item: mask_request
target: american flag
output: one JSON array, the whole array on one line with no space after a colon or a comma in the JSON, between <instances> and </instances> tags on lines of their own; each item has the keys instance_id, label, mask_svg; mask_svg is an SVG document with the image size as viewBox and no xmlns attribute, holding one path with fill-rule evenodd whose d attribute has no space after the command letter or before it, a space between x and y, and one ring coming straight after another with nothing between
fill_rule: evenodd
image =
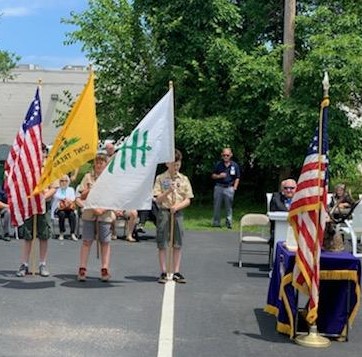
<instances>
[{"instance_id":1,"label":"american flag","mask_svg":"<svg viewBox=\"0 0 362 357\"><path fill-rule=\"evenodd\" d=\"M293 283L296 288L309 296L309 306L306 319L310 324L314 324L317 319L317 315L319 296L319 266L320 254L327 217L328 169L328 136L327 132L329 99L326 96L321 103L320 122L319 126L316 130L308 149L307 153L297 185L296 192L292 200L291 207L289 213L289 220L294 229L298 245L298 249L296 253L296 262L293 273Z\"/></svg>"},{"instance_id":2,"label":"american flag","mask_svg":"<svg viewBox=\"0 0 362 357\"><path fill-rule=\"evenodd\" d=\"M36 214L40 214L44 213L45 207L44 200L41 194L30 196L41 174L42 164L42 129L41 106L39 94L39 88L37 88L34 98L30 105L25 118L15 139L12 147L10 151L5 165L6 177L5 187L7 192L12 224L16 227L22 225L26 219Z\"/></svg>"}]
</instances>

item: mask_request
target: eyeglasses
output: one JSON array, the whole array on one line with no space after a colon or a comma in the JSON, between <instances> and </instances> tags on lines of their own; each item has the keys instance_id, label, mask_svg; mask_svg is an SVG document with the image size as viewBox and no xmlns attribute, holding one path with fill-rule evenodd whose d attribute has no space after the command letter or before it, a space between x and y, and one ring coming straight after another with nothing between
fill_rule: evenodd
<instances>
[{"instance_id":1,"label":"eyeglasses","mask_svg":"<svg viewBox=\"0 0 362 357\"><path fill-rule=\"evenodd\" d=\"M222 154L222 157L230 157L232 155L228 154Z\"/></svg>"},{"instance_id":2,"label":"eyeglasses","mask_svg":"<svg viewBox=\"0 0 362 357\"><path fill-rule=\"evenodd\" d=\"M284 190L293 190L296 188L294 187L290 186L292 187L283 187Z\"/></svg>"},{"instance_id":3,"label":"eyeglasses","mask_svg":"<svg viewBox=\"0 0 362 357\"><path fill-rule=\"evenodd\" d=\"M67 182L67 180L62 180L61 178L60 182Z\"/></svg>"}]
</instances>

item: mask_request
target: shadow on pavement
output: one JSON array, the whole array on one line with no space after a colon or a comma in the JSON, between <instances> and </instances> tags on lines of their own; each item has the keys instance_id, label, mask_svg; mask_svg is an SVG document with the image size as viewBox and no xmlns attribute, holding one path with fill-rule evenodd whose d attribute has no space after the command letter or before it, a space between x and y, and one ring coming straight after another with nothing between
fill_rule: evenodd
<instances>
[{"instance_id":1,"label":"shadow on pavement","mask_svg":"<svg viewBox=\"0 0 362 357\"><path fill-rule=\"evenodd\" d=\"M232 265L232 266L240 269L245 268L255 268L259 269L260 272L266 272L263 274L259 274L260 276L261 277L269 277L268 272L269 274L270 269L268 264L256 263L243 263L243 264L242 268L239 268L238 263L239 262L233 261L229 261L226 263ZM251 274L250 276L251 277L255 276L253 275L254 273L252 273L247 272L247 275ZM258 275L255 275L256 278ZM259 273L256 273L254 274L258 274Z\"/></svg>"},{"instance_id":2,"label":"shadow on pavement","mask_svg":"<svg viewBox=\"0 0 362 357\"><path fill-rule=\"evenodd\" d=\"M141 275L137 276L125 276L125 278L131 280L139 282L154 282L158 281L158 277L152 276L144 276Z\"/></svg>"},{"instance_id":3,"label":"shadow on pavement","mask_svg":"<svg viewBox=\"0 0 362 357\"><path fill-rule=\"evenodd\" d=\"M5 277L0 279L0 284L2 288L19 289L29 290L32 289L37 289L54 288L56 283L52 280L49 280L49 278L40 277L38 273L34 275L30 274L23 278L16 277L14 271L10 271L6 270L7 271L0 271L0 276Z\"/></svg>"},{"instance_id":4,"label":"shadow on pavement","mask_svg":"<svg viewBox=\"0 0 362 357\"><path fill-rule=\"evenodd\" d=\"M251 333L242 333L239 331L232 331L236 335L244 335L249 337L253 339L266 341L276 343L292 343L288 336L280 334L275 330L276 321L275 317L264 312L263 309L257 308L259 309L254 309L255 316L259 326L260 331L260 335Z\"/></svg>"},{"instance_id":5,"label":"shadow on pavement","mask_svg":"<svg viewBox=\"0 0 362 357\"><path fill-rule=\"evenodd\" d=\"M60 285L65 287L83 289L102 288L106 288L119 287L119 284L127 283L126 281L114 280L111 279L107 282L102 282L99 277L90 277L88 276L86 282L79 282L77 279L77 275L73 274L59 274L53 276L58 279L64 281Z\"/></svg>"}]
</instances>

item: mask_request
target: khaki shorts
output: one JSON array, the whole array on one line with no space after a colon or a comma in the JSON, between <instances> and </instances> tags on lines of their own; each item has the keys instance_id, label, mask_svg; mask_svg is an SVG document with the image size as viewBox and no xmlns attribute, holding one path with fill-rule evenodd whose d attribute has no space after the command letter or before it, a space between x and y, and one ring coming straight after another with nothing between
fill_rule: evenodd
<instances>
[{"instance_id":1,"label":"khaki shorts","mask_svg":"<svg viewBox=\"0 0 362 357\"><path fill-rule=\"evenodd\" d=\"M99 237L98 238L100 242L110 242L111 240L112 235L111 222L103 222L89 221L83 220L82 235L82 239L84 240L91 241L95 239L96 237L96 228L97 228ZM98 224L98 228L96 226L96 224Z\"/></svg>"},{"instance_id":2,"label":"khaki shorts","mask_svg":"<svg viewBox=\"0 0 362 357\"><path fill-rule=\"evenodd\" d=\"M158 249L166 249L169 243L170 237L170 212L167 210L160 209L158 213L157 220L156 240ZM182 237L184 236L183 213L178 211L175 215L174 228L173 247L178 248L182 248Z\"/></svg>"},{"instance_id":3,"label":"khaki shorts","mask_svg":"<svg viewBox=\"0 0 362 357\"><path fill-rule=\"evenodd\" d=\"M50 238L50 227L47 220L47 215L46 213L41 215L37 215L37 237L41 240L46 240ZM18 227L18 231L19 237L24 239L27 240L32 240L33 238L33 216L25 220L23 225Z\"/></svg>"}]
</instances>

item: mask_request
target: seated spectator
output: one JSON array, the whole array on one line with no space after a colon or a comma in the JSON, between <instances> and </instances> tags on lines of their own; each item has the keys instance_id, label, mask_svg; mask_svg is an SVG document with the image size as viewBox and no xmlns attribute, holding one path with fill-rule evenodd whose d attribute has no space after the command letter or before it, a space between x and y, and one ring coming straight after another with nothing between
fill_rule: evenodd
<instances>
[{"instance_id":1,"label":"seated spectator","mask_svg":"<svg viewBox=\"0 0 362 357\"><path fill-rule=\"evenodd\" d=\"M345 184L337 184L334 189L334 192L330 203L329 204L329 213L334 219L347 218L348 214L350 211L354 202L352 198L346 190Z\"/></svg>"},{"instance_id":2,"label":"seated spectator","mask_svg":"<svg viewBox=\"0 0 362 357\"><path fill-rule=\"evenodd\" d=\"M54 194L52 201L51 208L51 218L54 219L56 215L59 220L59 229L60 231L59 240L63 240L65 231L65 219L67 218L69 221L71 237L72 240L77 241L77 237L75 233L76 223L76 216L75 193L74 188L69 186L70 182L70 179L68 175L64 175L59 181L59 187Z\"/></svg>"},{"instance_id":3,"label":"seated spectator","mask_svg":"<svg viewBox=\"0 0 362 357\"><path fill-rule=\"evenodd\" d=\"M9 207L7 203L7 196L3 188L2 186L0 189L0 233L3 232L3 236L1 233L0 235L0 239L2 239L6 241L10 241L10 237L15 235L14 234L14 229L11 225L10 212Z\"/></svg>"},{"instance_id":4,"label":"seated spectator","mask_svg":"<svg viewBox=\"0 0 362 357\"><path fill-rule=\"evenodd\" d=\"M148 220L150 221L156 226L157 217L158 211L158 207L155 201L153 199L151 210L140 210L138 211L139 221L137 225L137 229L136 229L138 233L146 233L145 228L146 221Z\"/></svg>"},{"instance_id":5,"label":"seated spectator","mask_svg":"<svg viewBox=\"0 0 362 357\"><path fill-rule=\"evenodd\" d=\"M273 193L270 204L270 211L289 211L292 199L295 193L296 187L297 185L295 180L288 178L290 179L283 180L281 183L281 191L279 192Z\"/></svg>"},{"instance_id":6,"label":"seated spectator","mask_svg":"<svg viewBox=\"0 0 362 357\"><path fill-rule=\"evenodd\" d=\"M105 146L106 156L107 154L107 159L108 161L113 157L116 152L114 144L112 142L108 142Z\"/></svg>"},{"instance_id":7,"label":"seated spectator","mask_svg":"<svg viewBox=\"0 0 362 357\"><path fill-rule=\"evenodd\" d=\"M289 211L292 200L295 193L297 184L294 179L289 178L281 181L281 191L273 193L270 204L270 211ZM271 235L270 244L272 245L274 244L274 240L275 222L271 220Z\"/></svg>"},{"instance_id":8,"label":"seated spectator","mask_svg":"<svg viewBox=\"0 0 362 357\"><path fill-rule=\"evenodd\" d=\"M137 210L123 210L125 211L118 210L120 211L116 211L116 216L119 217L123 217L127 219L127 227L126 240L130 242L136 242L138 239L136 228L137 218L138 220L138 214Z\"/></svg>"}]
</instances>

